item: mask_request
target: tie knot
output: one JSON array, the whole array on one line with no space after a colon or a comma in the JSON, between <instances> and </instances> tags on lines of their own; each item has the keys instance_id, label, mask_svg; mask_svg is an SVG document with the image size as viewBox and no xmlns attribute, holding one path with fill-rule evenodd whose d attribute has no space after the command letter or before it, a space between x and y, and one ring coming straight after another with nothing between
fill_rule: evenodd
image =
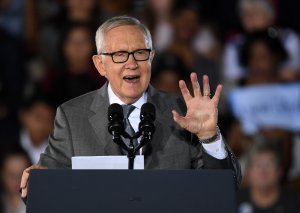
<instances>
[{"instance_id":1,"label":"tie knot","mask_svg":"<svg viewBox=\"0 0 300 213\"><path fill-rule=\"evenodd\" d=\"M135 108L135 106L131 105L122 105L124 117L126 118L130 117L129 116Z\"/></svg>"}]
</instances>

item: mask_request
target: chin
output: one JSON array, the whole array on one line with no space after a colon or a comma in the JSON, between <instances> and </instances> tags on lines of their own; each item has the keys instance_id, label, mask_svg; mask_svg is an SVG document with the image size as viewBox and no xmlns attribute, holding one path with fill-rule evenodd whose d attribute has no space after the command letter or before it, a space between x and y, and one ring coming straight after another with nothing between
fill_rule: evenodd
<instances>
[{"instance_id":1,"label":"chin","mask_svg":"<svg viewBox=\"0 0 300 213\"><path fill-rule=\"evenodd\" d=\"M134 100L140 98L142 94L142 92L137 93L137 92L129 94L126 96L128 99L133 99Z\"/></svg>"}]
</instances>

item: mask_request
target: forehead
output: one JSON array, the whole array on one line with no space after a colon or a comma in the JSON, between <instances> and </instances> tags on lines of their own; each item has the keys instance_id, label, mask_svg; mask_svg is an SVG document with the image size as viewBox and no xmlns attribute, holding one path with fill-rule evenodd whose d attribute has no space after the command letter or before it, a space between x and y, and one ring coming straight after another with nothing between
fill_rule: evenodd
<instances>
[{"instance_id":1,"label":"forehead","mask_svg":"<svg viewBox=\"0 0 300 213\"><path fill-rule=\"evenodd\" d=\"M116 27L106 32L104 40L105 45L104 46L105 51L112 51L125 50L130 51L141 48L146 48L146 41L145 36L142 30L135 26L127 25L126 26L122 26Z\"/></svg>"},{"instance_id":2,"label":"forehead","mask_svg":"<svg viewBox=\"0 0 300 213\"><path fill-rule=\"evenodd\" d=\"M275 158L275 153L274 153L270 151L265 151L267 152L262 152L254 154L253 158L252 156L252 161L258 162L265 161L275 161L276 157Z\"/></svg>"},{"instance_id":3,"label":"forehead","mask_svg":"<svg viewBox=\"0 0 300 213\"><path fill-rule=\"evenodd\" d=\"M245 4L242 8L242 12L247 12L245 13L250 12L263 13L267 13L266 9L262 4L258 3L252 3L248 4Z\"/></svg>"}]
</instances>

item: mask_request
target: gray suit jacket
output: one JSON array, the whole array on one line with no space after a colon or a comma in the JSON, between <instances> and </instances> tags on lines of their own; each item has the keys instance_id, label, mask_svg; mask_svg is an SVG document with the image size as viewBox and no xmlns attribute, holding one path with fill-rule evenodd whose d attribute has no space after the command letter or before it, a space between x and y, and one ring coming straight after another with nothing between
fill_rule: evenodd
<instances>
[{"instance_id":1,"label":"gray suit jacket","mask_svg":"<svg viewBox=\"0 0 300 213\"><path fill-rule=\"evenodd\" d=\"M113 155L122 155L121 149L113 142L112 138L107 129L108 122L107 115L107 111L109 103L107 88L107 83L102 88L71 100L61 105L57 110L53 132L49 138L49 144L45 151L40 158L39 164L51 168L71 168L71 156L90 156ZM198 141L196 136L180 128L173 120L171 110L174 109L184 114L186 110L185 105L181 97L165 93L159 92L150 85L148 91L148 102L151 102L156 107L156 118L155 122L156 130L154 134L152 142L142 149L145 159L145 169L198 169L207 168L211 169L218 168L227 168L233 170L237 186L239 185L241 180L240 167L229 147L225 145L228 152L228 157L223 160L216 159L209 155L204 151L202 146Z\"/></svg>"}]
</instances>

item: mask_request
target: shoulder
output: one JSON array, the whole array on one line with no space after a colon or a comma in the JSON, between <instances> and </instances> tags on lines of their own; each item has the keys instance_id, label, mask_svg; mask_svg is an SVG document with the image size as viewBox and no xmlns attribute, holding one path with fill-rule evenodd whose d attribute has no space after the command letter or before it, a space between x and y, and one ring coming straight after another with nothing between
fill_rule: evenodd
<instances>
[{"instance_id":1,"label":"shoulder","mask_svg":"<svg viewBox=\"0 0 300 213\"><path fill-rule=\"evenodd\" d=\"M299 36L296 32L291 29L287 28L283 28L285 29L279 29L279 31L281 38L285 41L287 39L292 39L299 40Z\"/></svg>"},{"instance_id":2,"label":"shoulder","mask_svg":"<svg viewBox=\"0 0 300 213\"><path fill-rule=\"evenodd\" d=\"M70 100L62 104L59 108L63 109L64 111L68 111L81 110L79 111L85 110L90 108L95 98L99 95L100 95L100 89L98 89L77 97Z\"/></svg>"},{"instance_id":3,"label":"shoulder","mask_svg":"<svg viewBox=\"0 0 300 213\"><path fill-rule=\"evenodd\" d=\"M149 89L149 96L150 94L149 100L155 105L157 109L163 112L164 111L169 111L174 109L180 113L184 113L186 111L186 107L182 96L178 95L178 94L160 91L151 86Z\"/></svg>"}]
</instances>

